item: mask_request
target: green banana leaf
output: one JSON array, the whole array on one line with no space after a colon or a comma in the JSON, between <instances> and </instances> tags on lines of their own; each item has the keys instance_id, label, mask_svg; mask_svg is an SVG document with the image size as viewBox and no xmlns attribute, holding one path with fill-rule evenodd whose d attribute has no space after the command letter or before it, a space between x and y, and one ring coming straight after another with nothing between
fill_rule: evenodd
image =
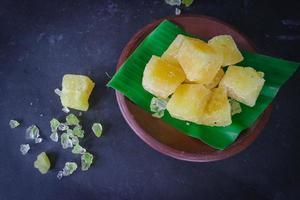
<instances>
[{"instance_id":1,"label":"green banana leaf","mask_svg":"<svg viewBox=\"0 0 300 200\"><path fill-rule=\"evenodd\" d=\"M254 107L249 107L242 105L242 113L233 116L231 125L226 127L212 127L200 125L192 123L187 124L186 121L179 120L171 117L167 111L161 119L182 132L182 133L198 139L210 146L217 149L222 150L232 144L243 130L249 128L263 112L273 100L281 85L297 70L299 63L280 59L258 54L243 51L244 60L238 65L245 66L250 66L265 73L265 84ZM190 35L175 24L165 19L157 28L151 32L124 63L107 85L113 88L120 92L137 105L150 113L150 103L153 96L142 87L142 80L144 68L152 55L161 56L178 34Z\"/></svg>"}]
</instances>

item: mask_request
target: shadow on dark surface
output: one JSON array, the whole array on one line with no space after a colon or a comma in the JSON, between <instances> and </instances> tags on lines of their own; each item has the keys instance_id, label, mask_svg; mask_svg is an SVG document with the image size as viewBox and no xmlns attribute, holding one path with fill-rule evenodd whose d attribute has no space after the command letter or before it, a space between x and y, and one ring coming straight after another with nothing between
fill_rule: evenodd
<instances>
[{"instance_id":1,"label":"shadow on dark surface","mask_svg":"<svg viewBox=\"0 0 300 200\"><path fill-rule=\"evenodd\" d=\"M58 153L56 153L52 151L49 151L48 150L47 155L50 161L51 165L50 169L54 169L55 167L56 161L58 157Z\"/></svg>"},{"instance_id":2,"label":"shadow on dark surface","mask_svg":"<svg viewBox=\"0 0 300 200\"><path fill-rule=\"evenodd\" d=\"M106 78L108 77L104 74L107 73L102 71L103 72L99 74L101 75L95 76L92 75L92 79L95 83L95 86L92 93L90 97L89 103L90 103L89 109L93 109L94 108L99 104L101 104L101 98L103 101L103 97L107 92L107 88L106 84L110 81ZM98 108L99 110L99 107Z\"/></svg>"}]
</instances>

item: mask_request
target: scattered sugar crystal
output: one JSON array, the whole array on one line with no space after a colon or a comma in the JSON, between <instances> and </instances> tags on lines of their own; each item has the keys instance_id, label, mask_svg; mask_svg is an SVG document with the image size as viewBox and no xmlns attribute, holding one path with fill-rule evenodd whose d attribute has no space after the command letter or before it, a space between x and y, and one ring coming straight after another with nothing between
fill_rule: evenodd
<instances>
[{"instance_id":1,"label":"scattered sugar crystal","mask_svg":"<svg viewBox=\"0 0 300 200\"><path fill-rule=\"evenodd\" d=\"M58 133L56 132L52 132L50 135L50 139L55 142L58 142Z\"/></svg>"},{"instance_id":2,"label":"scattered sugar crystal","mask_svg":"<svg viewBox=\"0 0 300 200\"><path fill-rule=\"evenodd\" d=\"M62 170L58 172L57 177L60 181L61 180L63 176L68 176L72 174L77 168L77 164L74 162L66 162L64 168Z\"/></svg>"},{"instance_id":3,"label":"scattered sugar crystal","mask_svg":"<svg viewBox=\"0 0 300 200\"><path fill-rule=\"evenodd\" d=\"M150 110L153 112L157 112L162 111L166 109L167 103L168 101L167 100L155 97L154 96L151 100L150 106Z\"/></svg>"},{"instance_id":4,"label":"scattered sugar crystal","mask_svg":"<svg viewBox=\"0 0 300 200\"><path fill-rule=\"evenodd\" d=\"M26 155L30 149L30 145L28 144L21 144L20 146L20 150L23 155Z\"/></svg>"},{"instance_id":5,"label":"scattered sugar crystal","mask_svg":"<svg viewBox=\"0 0 300 200\"><path fill-rule=\"evenodd\" d=\"M105 71L105 75L110 79L112 78L107 71L106 73Z\"/></svg>"},{"instance_id":6,"label":"scattered sugar crystal","mask_svg":"<svg viewBox=\"0 0 300 200\"><path fill-rule=\"evenodd\" d=\"M58 127L58 130L63 131L65 131L69 129L69 126L64 123L60 123Z\"/></svg>"},{"instance_id":7,"label":"scattered sugar crystal","mask_svg":"<svg viewBox=\"0 0 300 200\"><path fill-rule=\"evenodd\" d=\"M93 155L90 153L87 152L85 153L81 156L81 169L84 171L88 170L91 165L93 162Z\"/></svg>"},{"instance_id":8,"label":"scattered sugar crystal","mask_svg":"<svg viewBox=\"0 0 300 200\"><path fill-rule=\"evenodd\" d=\"M72 144L75 145L79 143L79 141L78 137L75 136L71 138Z\"/></svg>"},{"instance_id":9,"label":"scattered sugar crystal","mask_svg":"<svg viewBox=\"0 0 300 200\"><path fill-rule=\"evenodd\" d=\"M165 4L166 3L172 6L180 6L181 4L181 0L165 0Z\"/></svg>"},{"instance_id":10,"label":"scattered sugar crystal","mask_svg":"<svg viewBox=\"0 0 300 200\"><path fill-rule=\"evenodd\" d=\"M76 136L80 138L83 138L84 136L84 130L82 130L80 125L76 125L73 129L73 134Z\"/></svg>"},{"instance_id":11,"label":"scattered sugar crystal","mask_svg":"<svg viewBox=\"0 0 300 200\"><path fill-rule=\"evenodd\" d=\"M57 175L57 177L59 180L62 179L63 175L63 171L59 171Z\"/></svg>"},{"instance_id":12,"label":"scattered sugar crystal","mask_svg":"<svg viewBox=\"0 0 300 200\"><path fill-rule=\"evenodd\" d=\"M74 135L72 130L70 129L68 129L66 133L68 135L71 140L73 145L75 145L79 143L79 141L78 137Z\"/></svg>"},{"instance_id":13,"label":"scattered sugar crystal","mask_svg":"<svg viewBox=\"0 0 300 200\"><path fill-rule=\"evenodd\" d=\"M69 137L73 135L73 131L71 129L67 129L69 130L66 130L66 132Z\"/></svg>"},{"instance_id":14,"label":"scattered sugar crystal","mask_svg":"<svg viewBox=\"0 0 300 200\"><path fill-rule=\"evenodd\" d=\"M71 113L72 114L67 115L66 117L66 121L68 125L75 125L79 124L79 120L75 115Z\"/></svg>"},{"instance_id":15,"label":"scattered sugar crystal","mask_svg":"<svg viewBox=\"0 0 300 200\"><path fill-rule=\"evenodd\" d=\"M62 171L62 175L64 176L68 176L71 175L75 170L76 172L77 166L78 165L74 162L66 162L64 167Z\"/></svg>"},{"instance_id":16,"label":"scattered sugar crystal","mask_svg":"<svg viewBox=\"0 0 300 200\"><path fill-rule=\"evenodd\" d=\"M14 129L15 128L19 126L20 124L18 121L14 120L10 120L9 123L10 128Z\"/></svg>"},{"instance_id":17,"label":"scattered sugar crystal","mask_svg":"<svg viewBox=\"0 0 300 200\"><path fill-rule=\"evenodd\" d=\"M41 174L46 174L50 168L51 164L49 159L46 153L45 152L41 152L37 157L37 158L34 163L34 167L38 169L39 170Z\"/></svg>"},{"instance_id":18,"label":"scattered sugar crystal","mask_svg":"<svg viewBox=\"0 0 300 200\"><path fill-rule=\"evenodd\" d=\"M82 112L80 112L79 111L78 116L82 116Z\"/></svg>"},{"instance_id":19,"label":"scattered sugar crystal","mask_svg":"<svg viewBox=\"0 0 300 200\"><path fill-rule=\"evenodd\" d=\"M181 13L181 9L177 8L175 8L175 15L180 15Z\"/></svg>"},{"instance_id":20,"label":"scattered sugar crystal","mask_svg":"<svg viewBox=\"0 0 300 200\"><path fill-rule=\"evenodd\" d=\"M57 94L59 96L61 96L61 89L60 91L57 87L54 91L56 95Z\"/></svg>"},{"instance_id":21,"label":"scattered sugar crystal","mask_svg":"<svg viewBox=\"0 0 300 200\"><path fill-rule=\"evenodd\" d=\"M100 137L102 133L102 131L103 129L101 124L99 123L94 123L92 126L92 130L94 133L96 137Z\"/></svg>"},{"instance_id":22,"label":"scattered sugar crystal","mask_svg":"<svg viewBox=\"0 0 300 200\"><path fill-rule=\"evenodd\" d=\"M62 110L63 112L68 113L71 111L66 107L63 107Z\"/></svg>"},{"instance_id":23,"label":"scattered sugar crystal","mask_svg":"<svg viewBox=\"0 0 300 200\"><path fill-rule=\"evenodd\" d=\"M57 131L58 127L59 127L60 123L56 118L53 118L50 122L51 131L53 132Z\"/></svg>"},{"instance_id":24,"label":"scattered sugar crystal","mask_svg":"<svg viewBox=\"0 0 300 200\"><path fill-rule=\"evenodd\" d=\"M42 138L38 137L39 138L35 138L35 143L40 143L44 140Z\"/></svg>"},{"instance_id":25,"label":"scattered sugar crystal","mask_svg":"<svg viewBox=\"0 0 300 200\"><path fill-rule=\"evenodd\" d=\"M78 124L74 127L79 127L77 128L82 129L82 126L79 124Z\"/></svg>"},{"instance_id":26,"label":"scattered sugar crystal","mask_svg":"<svg viewBox=\"0 0 300 200\"><path fill-rule=\"evenodd\" d=\"M74 154L84 154L86 151L87 150L78 144L77 144L73 147L72 152Z\"/></svg>"},{"instance_id":27,"label":"scattered sugar crystal","mask_svg":"<svg viewBox=\"0 0 300 200\"><path fill-rule=\"evenodd\" d=\"M67 133L63 133L61 136L61 144L63 149L72 148L73 146L73 145L72 141Z\"/></svg>"},{"instance_id":28,"label":"scattered sugar crystal","mask_svg":"<svg viewBox=\"0 0 300 200\"><path fill-rule=\"evenodd\" d=\"M194 0L182 0L182 4L183 4L187 7L188 7L192 4Z\"/></svg>"},{"instance_id":29,"label":"scattered sugar crystal","mask_svg":"<svg viewBox=\"0 0 300 200\"><path fill-rule=\"evenodd\" d=\"M25 134L26 139L34 139L39 137L40 136L39 134L39 130L37 126L36 125L33 125L29 126L26 130L26 136Z\"/></svg>"},{"instance_id":30,"label":"scattered sugar crystal","mask_svg":"<svg viewBox=\"0 0 300 200\"><path fill-rule=\"evenodd\" d=\"M40 116L41 117L45 116L41 113Z\"/></svg>"}]
</instances>

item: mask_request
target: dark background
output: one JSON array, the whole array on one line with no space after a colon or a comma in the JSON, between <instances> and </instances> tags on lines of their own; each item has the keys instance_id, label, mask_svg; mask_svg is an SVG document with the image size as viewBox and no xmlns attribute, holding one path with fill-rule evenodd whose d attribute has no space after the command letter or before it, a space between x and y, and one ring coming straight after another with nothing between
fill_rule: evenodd
<instances>
[{"instance_id":1,"label":"dark background","mask_svg":"<svg viewBox=\"0 0 300 200\"><path fill-rule=\"evenodd\" d=\"M136 31L154 20L174 13L175 8L167 5L161 0L114 1L110 0L101 1L67 0L40 1L2 0L0 3L0 196L0 200L23 199L155 199L271 199L277 200L300 199L300 134L299 128L300 76L299 71L284 85L274 101L274 109L270 120L260 136L249 148L234 157L221 161L209 163L193 163L176 160L156 152L139 139L128 126L120 113L113 90L105 87L108 79L105 72L113 75L118 57L125 44ZM182 9L182 13L203 14L213 16L233 25L250 38L258 48L258 52L300 62L300 1L226 0L196 0L190 8ZM87 172L77 171L71 176L58 181L56 175L66 161L79 161L81 157L72 155L70 150L62 150L59 144L49 140L49 122L52 117L64 117L58 97L54 94L53 89L60 87L62 76L67 73L86 74L96 81L96 86L91 99L91 109L83 114L84 124L87 128L95 121L101 121L105 127L103 137L96 139L90 132L83 143L96 157L96 162ZM26 127L36 123L41 129L41 134L45 141L34 146L26 156L20 154L19 145L27 142L24 137ZM46 151L54 164L52 169L45 175L41 175L33 166L34 159L42 151ZM11 131L7 122L14 118L21 120L22 126Z\"/></svg>"}]
</instances>

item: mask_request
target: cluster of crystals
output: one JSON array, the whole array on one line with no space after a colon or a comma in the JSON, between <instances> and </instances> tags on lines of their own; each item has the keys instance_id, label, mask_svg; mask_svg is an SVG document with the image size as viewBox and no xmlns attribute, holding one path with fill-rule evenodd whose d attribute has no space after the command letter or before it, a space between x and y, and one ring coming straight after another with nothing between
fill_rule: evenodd
<instances>
[{"instance_id":1,"label":"cluster of crystals","mask_svg":"<svg viewBox=\"0 0 300 200\"><path fill-rule=\"evenodd\" d=\"M166 109L167 103L168 101L167 100L155 97L154 96L151 100L150 107L151 112L155 112L151 115L154 117L159 118L163 117L165 109Z\"/></svg>"},{"instance_id":2,"label":"cluster of crystals","mask_svg":"<svg viewBox=\"0 0 300 200\"><path fill-rule=\"evenodd\" d=\"M37 143L41 143L43 140L41 137L40 139L39 128L35 125L30 125L26 130L25 138L28 139L34 140L36 144ZM20 152L23 154L21 155L26 155L30 149L30 145L28 144L21 144L20 147ZM19 126L21 124L16 120L10 120L9 123L10 128L14 129L15 128Z\"/></svg>"},{"instance_id":3,"label":"cluster of crystals","mask_svg":"<svg viewBox=\"0 0 300 200\"><path fill-rule=\"evenodd\" d=\"M54 118L50 122L51 132L50 139L56 142L59 140L59 132L61 132L60 139L61 144L63 149L72 148L72 154L81 154L81 169L84 171L88 170L93 162L94 156L90 153L83 147L79 143L79 138L84 138L85 131L83 130L81 124L80 126L80 121L75 115L71 113L66 116L66 122L63 123ZM58 172L57 177L59 180L64 176L68 176L72 174L77 168L77 164L74 162L67 162L62 170ZM93 123L92 130L97 137L100 137L102 133L102 125L99 123Z\"/></svg>"},{"instance_id":4,"label":"cluster of crystals","mask_svg":"<svg viewBox=\"0 0 300 200\"><path fill-rule=\"evenodd\" d=\"M50 121L50 125L51 129L50 139L55 142L58 142L59 138L58 131L61 131L62 133L60 137L60 141L63 148L64 149L71 148L76 146L76 150L73 152L77 152L78 146L80 146L79 143L79 139L77 138L83 138L84 136L84 130L82 130L82 126L79 124L80 122L78 118L73 114L70 114L66 116L66 122L64 123L59 122L58 120L54 118ZM84 153L82 149L79 151ZM74 127L69 127L72 126Z\"/></svg>"},{"instance_id":5,"label":"cluster of crystals","mask_svg":"<svg viewBox=\"0 0 300 200\"><path fill-rule=\"evenodd\" d=\"M37 143L41 143L43 140L44 139L40 138L39 129L36 125L33 125L29 126L26 130L25 138L28 139L34 140L36 144Z\"/></svg>"},{"instance_id":6,"label":"cluster of crystals","mask_svg":"<svg viewBox=\"0 0 300 200\"><path fill-rule=\"evenodd\" d=\"M81 154L81 170L85 171L89 169L93 162L94 156L79 144L79 138L84 138L84 130L83 130L79 120L74 114L70 114L66 116L66 122L62 123L58 120L54 118L50 121L50 125L51 129L50 139L55 142L58 142L59 138L59 130L61 133L60 140L63 149L72 148L72 154ZM37 158L37 159L34 163L34 167L38 169L42 174L47 173L50 167L50 162L45 152L40 153ZM35 141L35 143L39 143L44 140L40 137L40 132L39 128L35 125L30 125L26 130L26 139L30 139ZM66 162L64 168L57 174L57 178L60 179L64 176L68 176L72 174L77 168L77 164L74 162ZM103 129L101 123L93 123L92 130L96 137L100 137ZM20 150L23 155L26 155L30 149L30 144L20 144ZM15 128L21 124L15 120L10 120L9 124L11 128ZM160 111L160 103L156 103L159 105L154 109Z\"/></svg>"}]
</instances>

